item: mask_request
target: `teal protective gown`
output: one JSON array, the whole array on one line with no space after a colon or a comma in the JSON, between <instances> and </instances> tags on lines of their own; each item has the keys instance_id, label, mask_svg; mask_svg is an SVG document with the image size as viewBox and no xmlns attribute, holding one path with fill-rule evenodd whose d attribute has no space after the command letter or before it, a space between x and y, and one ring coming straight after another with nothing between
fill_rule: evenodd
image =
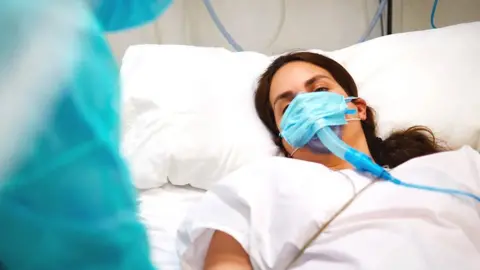
<instances>
[{"instance_id":1,"label":"teal protective gown","mask_svg":"<svg viewBox=\"0 0 480 270\"><path fill-rule=\"evenodd\" d=\"M32 106L12 106L0 121L0 127L13 127L0 131L0 150L3 151L0 177L0 269L16 270L97 269L134 270L154 269L149 254L149 247L145 228L138 220L136 195L128 169L120 153L120 123L119 111L120 93L118 68L103 32L123 30L150 22L166 10L172 0L1 0L0 6L0 98L12 97L6 104L14 104L26 96ZM34 40L36 27L47 28L36 42L26 42ZM27 122L23 112L36 111L30 115ZM20 71L25 73L15 81L16 76ZM39 56L28 59L27 54ZM24 63L24 68L14 69ZM49 21L56 22L46 26Z\"/></svg>"}]
</instances>

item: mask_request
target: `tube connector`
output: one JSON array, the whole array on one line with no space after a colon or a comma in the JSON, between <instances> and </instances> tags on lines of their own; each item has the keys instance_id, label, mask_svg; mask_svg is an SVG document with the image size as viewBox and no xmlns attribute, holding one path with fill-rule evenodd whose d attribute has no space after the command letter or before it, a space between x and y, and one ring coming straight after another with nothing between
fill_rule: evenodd
<instances>
[{"instance_id":1,"label":"tube connector","mask_svg":"<svg viewBox=\"0 0 480 270\"><path fill-rule=\"evenodd\" d=\"M390 175L386 169L381 166L377 164L367 155L359 151L352 148L349 148L345 153L345 159L353 165L357 170L368 172L375 176L383 179L390 180Z\"/></svg>"}]
</instances>

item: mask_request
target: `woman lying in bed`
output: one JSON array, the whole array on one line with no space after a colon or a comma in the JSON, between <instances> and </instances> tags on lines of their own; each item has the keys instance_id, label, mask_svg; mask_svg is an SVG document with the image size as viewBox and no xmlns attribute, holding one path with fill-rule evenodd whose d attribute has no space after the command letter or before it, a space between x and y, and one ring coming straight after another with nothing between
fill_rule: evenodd
<instances>
[{"instance_id":1,"label":"woman lying in bed","mask_svg":"<svg viewBox=\"0 0 480 270\"><path fill-rule=\"evenodd\" d=\"M279 126L286 108L297 94L316 91L329 91L346 96L357 96L357 89L353 79L343 67L331 59L310 52L299 52L277 58L261 77L255 99L258 115L274 137L275 142L287 158L273 158L244 167L220 182L189 214L179 232L179 250L185 269L329 269L403 269L480 269L480 205L472 199L398 186L386 181L377 181L372 176L353 170L350 164L332 154L314 152L307 148L295 149L279 136ZM341 138L350 146L370 156L378 164L391 169L390 173L406 182L462 190L480 194L480 155L468 147L449 152L438 143L428 128L416 127L394 133L384 141L377 137L373 110L360 97L349 103L349 107L357 110L356 115L349 115L350 121L340 130Z\"/></svg>"}]
</instances>

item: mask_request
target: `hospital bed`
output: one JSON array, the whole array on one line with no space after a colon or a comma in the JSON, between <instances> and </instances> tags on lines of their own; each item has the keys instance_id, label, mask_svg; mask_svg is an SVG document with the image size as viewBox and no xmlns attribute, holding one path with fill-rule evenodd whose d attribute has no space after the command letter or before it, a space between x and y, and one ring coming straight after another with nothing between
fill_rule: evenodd
<instances>
[{"instance_id":1,"label":"hospital bed","mask_svg":"<svg viewBox=\"0 0 480 270\"><path fill-rule=\"evenodd\" d=\"M153 259L160 269L180 269L179 259L175 249L176 231L188 208L202 197L205 191L224 176L246 164L260 158L279 154L265 129L256 115L253 102L254 89L259 75L275 57L253 52L231 52L226 49L168 45L138 45L129 48L124 57L121 72L124 89L123 98L123 151L130 164L136 186L140 192L140 214L148 229L151 242ZM386 36L332 52L315 51L334 58L348 69L358 84L360 95L376 110L380 136L386 136L391 130L403 128L413 125L426 125L453 148L468 144L480 151L480 79L480 21L438 29Z\"/></svg>"}]
</instances>

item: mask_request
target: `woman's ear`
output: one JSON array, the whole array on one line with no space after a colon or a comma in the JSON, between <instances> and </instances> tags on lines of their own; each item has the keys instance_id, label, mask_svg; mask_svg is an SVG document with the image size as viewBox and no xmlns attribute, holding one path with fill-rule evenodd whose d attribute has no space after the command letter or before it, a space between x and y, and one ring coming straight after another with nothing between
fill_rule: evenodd
<instances>
[{"instance_id":1,"label":"woman's ear","mask_svg":"<svg viewBox=\"0 0 480 270\"><path fill-rule=\"evenodd\" d=\"M367 105L365 100L361 98L356 98L356 99L351 102L356 106L358 114L358 116L362 121L367 119Z\"/></svg>"}]
</instances>

